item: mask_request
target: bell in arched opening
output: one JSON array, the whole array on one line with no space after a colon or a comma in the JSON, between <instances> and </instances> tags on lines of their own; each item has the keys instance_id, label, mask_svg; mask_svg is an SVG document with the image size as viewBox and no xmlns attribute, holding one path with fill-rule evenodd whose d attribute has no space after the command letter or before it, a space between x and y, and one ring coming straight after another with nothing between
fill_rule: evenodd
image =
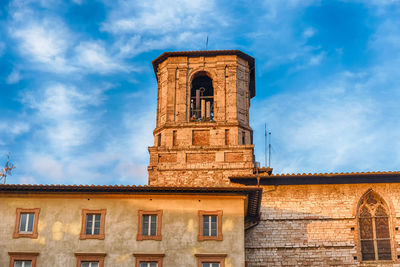
<instances>
[{"instance_id":1,"label":"bell in arched opening","mask_svg":"<svg viewBox=\"0 0 400 267\"><path fill-rule=\"evenodd\" d=\"M211 78L204 72L198 72L194 77L192 81L191 87L190 108L191 111L190 114L191 121L213 121L214 117L214 93L213 82Z\"/></svg>"}]
</instances>

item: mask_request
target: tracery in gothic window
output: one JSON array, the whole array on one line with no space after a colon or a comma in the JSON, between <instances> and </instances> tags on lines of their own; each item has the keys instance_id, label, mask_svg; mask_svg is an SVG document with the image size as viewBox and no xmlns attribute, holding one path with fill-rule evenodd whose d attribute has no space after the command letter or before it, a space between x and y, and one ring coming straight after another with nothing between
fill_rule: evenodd
<instances>
[{"instance_id":1,"label":"tracery in gothic window","mask_svg":"<svg viewBox=\"0 0 400 267\"><path fill-rule=\"evenodd\" d=\"M364 195L358 210L358 217L361 251L362 261L386 260L392 260L389 224L389 212L382 198L373 191L370 191Z\"/></svg>"}]
</instances>

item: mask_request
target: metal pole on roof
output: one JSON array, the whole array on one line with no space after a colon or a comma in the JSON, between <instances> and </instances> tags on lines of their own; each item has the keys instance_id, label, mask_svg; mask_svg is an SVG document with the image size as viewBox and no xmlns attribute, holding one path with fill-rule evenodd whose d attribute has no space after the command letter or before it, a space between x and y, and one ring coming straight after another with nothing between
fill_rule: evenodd
<instances>
[{"instance_id":1,"label":"metal pole on roof","mask_svg":"<svg viewBox=\"0 0 400 267\"><path fill-rule=\"evenodd\" d=\"M264 141L265 145L264 143L265 146L264 149L265 147L264 152L264 157L265 165L263 166L267 166L267 126L265 122L265 129L264 134L265 136Z\"/></svg>"}]
</instances>

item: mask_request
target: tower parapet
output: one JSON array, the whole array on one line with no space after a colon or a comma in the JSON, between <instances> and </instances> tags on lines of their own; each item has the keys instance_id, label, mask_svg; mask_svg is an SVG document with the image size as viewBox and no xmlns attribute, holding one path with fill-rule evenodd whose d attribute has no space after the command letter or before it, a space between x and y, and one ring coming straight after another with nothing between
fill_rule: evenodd
<instances>
[{"instance_id":1,"label":"tower parapet","mask_svg":"<svg viewBox=\"0 0 400 267\"><path fill-rule=\"evenodd\" d=\"M214 51L166 52L153 61L153 65L158 84L157 111L157 118L156 127L154 131L154 145L149 147L150 157L150 163L148 167L150 185L187 186L221 186L230 184L228 177L232 175L241 175L252 174L254 166L253 162L254 158L253 133L249 125L249 117L250 99L255 96L254 58L238 50Z\"/></svg>"}]
</instances>

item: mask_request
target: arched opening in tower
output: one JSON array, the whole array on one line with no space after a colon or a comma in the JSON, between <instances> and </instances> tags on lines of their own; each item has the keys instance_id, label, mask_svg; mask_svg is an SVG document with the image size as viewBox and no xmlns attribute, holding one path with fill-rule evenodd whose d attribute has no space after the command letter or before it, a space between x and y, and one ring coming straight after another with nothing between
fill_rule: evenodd
<instances>
[{"instance_id":1,"label":"arched opening in tower","mask_svg":"<svg viewBox=\"0 0 400 267\"><path fill-rule=\"evenodd\" d=\"M195 76L192 81L191 88L190 107L191 121L213 121L214 117L214 93L213 82L211 78L204 72L198 72Z\"/></svg>"}]
</instances>

